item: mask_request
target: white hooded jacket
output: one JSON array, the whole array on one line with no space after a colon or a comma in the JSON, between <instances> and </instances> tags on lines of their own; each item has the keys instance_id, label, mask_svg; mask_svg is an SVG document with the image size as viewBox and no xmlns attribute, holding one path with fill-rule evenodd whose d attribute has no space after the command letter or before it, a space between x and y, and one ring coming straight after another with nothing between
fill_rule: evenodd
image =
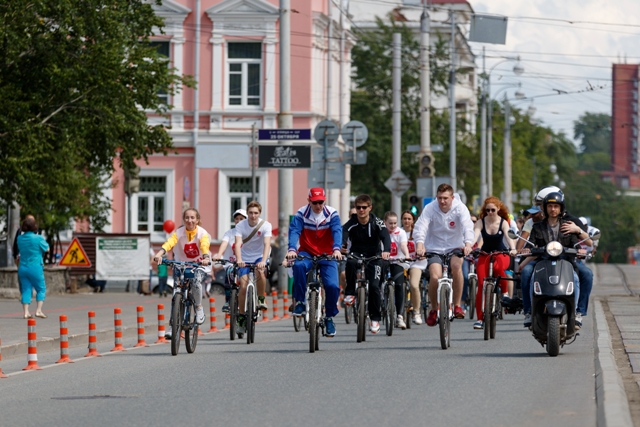
<instances>
[{"instance_id":1,"label":"white hooded jacket","mask_svg":"<svg viewBox=\"0 0 640 427\"><path fill-rule=\"evenodd\" d=\"M413 236L416 243L422 242L428 252L445 253L457 248L461 248L467 243L474 244L474 236L473 223L470 218L470 213L467 207L461 201L457 192L454 196L451 209L446 213L442 212L438 204L437 199L428 204L423 210L414 227Z\"/></svg>"}]
</instances>

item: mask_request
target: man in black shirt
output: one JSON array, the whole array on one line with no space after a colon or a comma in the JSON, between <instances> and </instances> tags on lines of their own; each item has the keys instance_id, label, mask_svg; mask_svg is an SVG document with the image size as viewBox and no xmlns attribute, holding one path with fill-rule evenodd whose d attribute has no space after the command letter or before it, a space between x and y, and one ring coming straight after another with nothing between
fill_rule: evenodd
<instances>
[{"instance_id":1,"label":"man in black shirt","mask_svg":"<svg viewBox=\"0 0 640 427\"><path fill-rule=\"evenodd\" d=\"M343 225L343 247L347 247L347 241L350 241L349 253L365 257L380 255L385 260L389 260L391 242L389 233L385 226L383 221L371 213L372 207L372 201L369 195L359 195L355 200L356 213ZM380 328L379 323L381 319L380 306L381 306L379 285L382 274L382 263L380 259L369 262L366 268L366 275L369 282L369 295L368 299L369 305L369 314L371 321L371 333L376 334ZM354 304L355 287L357 271L357 261L349 259L346 266L346 276L347 286L345 290L345 304L349 306Z\"/></svg>"}]
</instances>

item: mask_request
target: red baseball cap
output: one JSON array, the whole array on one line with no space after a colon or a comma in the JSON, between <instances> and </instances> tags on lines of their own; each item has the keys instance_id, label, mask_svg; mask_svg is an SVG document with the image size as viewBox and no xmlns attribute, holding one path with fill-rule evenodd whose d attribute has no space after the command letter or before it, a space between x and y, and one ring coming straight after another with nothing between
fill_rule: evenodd
<instances>
[{"instance_id":1,"label":"red baseball cap","mask_svg":"<svg viewBox=\"0 0 640 427\"><path fill-rule=\"evenodd\" d=\"M326 200L325 192L323 188L311 188L309 191L308 197L311 202L315 201Z\"/></svg>"}]
</instances>

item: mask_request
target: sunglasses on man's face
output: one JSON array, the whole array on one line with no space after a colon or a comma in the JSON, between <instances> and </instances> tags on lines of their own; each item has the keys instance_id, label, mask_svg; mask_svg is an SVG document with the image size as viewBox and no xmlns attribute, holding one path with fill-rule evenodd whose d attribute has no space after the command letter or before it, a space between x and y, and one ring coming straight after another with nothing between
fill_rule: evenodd
<instances>
[{"instance_id":1,"label":"sunglasses on man's face","mask_svg":"<svg viewBox=\"0 0 640 427\"><path fill-rule=\"evenodd\" d=\"M365 210L369 208L371 206L366 205L364 206L356 206L356 209L359 210Z\"/></svg>"},{"instance_id":2,"label":"sunglasses on man's face","mask_svg":"<svg viewBox=\"0 0 640 427\"><path fill-rule=\"evenodd\" d=\"M487 208L486 210L485 208L485 212L489 213L491 212L495 212L498 210L494 208Z\"/></svg>"},{"instance_id":3,"label":"sunglasses on man's face","mask_svg":"<svg viewBox=\"0 0 640 427\"><path fill-rule=\"evenodd\" d=\"M320 205L324 204L324 201L312 201L314 202L310 202L314 205Z\"/></svg>"}]
</instances>

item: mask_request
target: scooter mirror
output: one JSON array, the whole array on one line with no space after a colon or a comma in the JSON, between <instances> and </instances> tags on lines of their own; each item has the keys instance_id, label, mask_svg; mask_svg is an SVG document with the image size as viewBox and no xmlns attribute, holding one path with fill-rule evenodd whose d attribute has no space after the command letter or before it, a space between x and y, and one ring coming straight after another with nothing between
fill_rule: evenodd
<instances>
[{"instance_id":1,"label":"scooter mirror","mask_svg":"<svg viewBox=\"0 0 640 427\"><path fill-rule=\"evenodd\" d=\"M597 231L591 235L590 236L592 240L599 240L599 239L601 235L600 231Z\"/></svg>"},{"instance_id":2,"label":"scooter mirror","mask_svg":"<svg viewBox=\"0 0 640 427\"><path fill-rule=\"evenodd\" d=\"M513 239L517 239L520 237L512 230L510 229L509 228L508 233L509 238Z\"/></svg>"}]
</instances>

